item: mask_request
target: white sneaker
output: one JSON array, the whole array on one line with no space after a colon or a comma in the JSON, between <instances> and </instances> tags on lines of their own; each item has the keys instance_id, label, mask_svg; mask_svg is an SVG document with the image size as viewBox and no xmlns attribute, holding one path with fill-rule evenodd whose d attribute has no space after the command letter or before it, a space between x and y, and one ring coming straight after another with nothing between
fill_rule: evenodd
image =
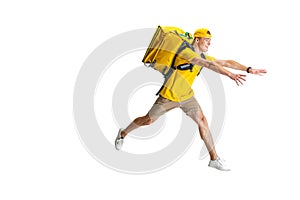
<instances>
[{"instance_id":1,"label":"white sneaker","mask_svg":"<svg viewBox=\"0 0 300 200\"><path fill-rule=\"evenodd\" d=\"M116 150L120 150L122 148L124 140L125 139L121 137L121 132L124 130L120 128L117 136L115 140L115 146Z\"/></svg>"},{"instance_id":2,"label":"white sneaker","mask_svg":"<svg viewBox=\"0 0 300 200\"><path fill-rule=\"evenodd\" d=\"M217 160L210 160L209 165L207 166L215 168L222 171L229 171L231 170L227 167L229 166L226 166L225 160L223 160L219 158L215 159Z\"/></svg>"}]
</instances>

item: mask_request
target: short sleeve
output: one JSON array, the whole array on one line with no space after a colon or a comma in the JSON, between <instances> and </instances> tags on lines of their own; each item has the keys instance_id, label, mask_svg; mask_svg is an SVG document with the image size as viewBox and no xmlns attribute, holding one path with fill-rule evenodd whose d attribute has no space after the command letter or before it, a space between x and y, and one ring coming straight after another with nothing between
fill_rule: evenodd
<instances>
[{"instance_id":1,"label":"short sleeve","mask_svg":"<svg viewBox=\"0 0 300 200\"><path fill-rule=\"evenodd\" d=\"M206 59L206 60L213 61L215 60L215 58L211 56L205 55Z\"/></svg>"},{"instance_id":2,"label":"short sleeve","mask_svg":"<svg viewBox=\"0 0 300 200\"><path fill-rule=\"evenodd\" d=\"M194 58L199 57L201 57L191 49L190 48L186 48L180 52L178 56L183 59L189 62L191 62Z\"/></svg>"}]
</instances>

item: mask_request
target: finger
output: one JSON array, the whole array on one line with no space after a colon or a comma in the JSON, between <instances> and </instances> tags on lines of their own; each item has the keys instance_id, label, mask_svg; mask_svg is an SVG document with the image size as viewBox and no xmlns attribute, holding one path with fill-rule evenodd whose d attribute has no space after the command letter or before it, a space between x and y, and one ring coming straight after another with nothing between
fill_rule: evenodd
<instances>
[{"instance_id":1,"label":"finger","mask_svg":"<svg viewBox=\"0 0 300 200\"><path fill-rule=\"evenodd\" d=\"M258 69L254 71L254 74L261 75L262 75L266 73L268 72L264 69ZM262 74L262 73L263 73L263 74Z\"/></svg>"},{"instance_id":2,"label":"finger","mask_svg":"<svg viewBox=\"0 0 300 200\"><path fill-rule=\"evenodd\" d=\"M260 72L262 73L266 73L268 72L264 69L261 69Z\"/></svg>"},{"instance_id":3,"label":"finger","mask_svg":"<svg viewBox=\"0 0 300 200\"><path fill-rule=\"evenodd\" d=\"M239 84L237 80L235 80L235 81L237 85L238 87L239 85Z\"/></svg>"},{"instance_id":4,"label":"finger","mask_svg":"<svg viewBox=\"0 0 300 200\"><path fill-rule=\"evenodd\" d=\"M260 71L261 76L262 75L267 73L267 71L265 70L261 70L263 71Z\"/></svg>"},{"instance_id":5,"label":"finger","mask_svg":"<svg viewBox=\"0 0 300 200\"><path fill-rule=\"evenodd\" d=\"M246 75L241 75L243 74L239 75L239 77L238 78L244 81L245 81L247 80L243 77L246 77Z\"/></svg>"},{"instance_id":6,"label":"finger","mask_svg":"<svg viewBox=\"0 0 300 200\"><path fill-rule=\"evenodd\" d=\"M241 80L245 81L247 80L241 77L240 78Z\"/></svg>"},{"instance_id":7,"label":"finger","mask_svg":"<svg viewBox=\"0 0 300 200\"><path fill-rule=\"evenodd\" d=\"M257 75L263 76L266 72L257 72Z\"/></svg>"},{"instance_id":8,"label":"finger","mask_svg":"<svg viewBox=\"0 0 300 200\"><path fill-rule=\"evenodd\" d=\"M243 83L239 78L238 81L242 86L243 84Z\"/></svg>"},{"instance_id":9,"label":"finger","mask_svg":"<svg viewBox=\"0 0 300 200\"><path fill-rule=\"evenodd\" d=\"M239 86L237 79L235 79L237 78L233 79L238 86Z\"/></svg>"},{"instance_id":10,"label":"finger","mask_svg":"<svg viewBox=\"0 0 300 200\"><path fill-rule=\"evenodd\" d=\"M235 80L238 86L243 85L243 83L238 76Z\"/></svg>"}]
</instances>

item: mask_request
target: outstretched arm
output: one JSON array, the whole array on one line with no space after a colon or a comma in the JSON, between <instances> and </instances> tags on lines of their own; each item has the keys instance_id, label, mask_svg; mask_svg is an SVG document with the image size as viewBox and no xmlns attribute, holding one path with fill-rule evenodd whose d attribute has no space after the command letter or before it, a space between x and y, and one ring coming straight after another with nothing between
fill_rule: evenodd
<instances>
[{"instance_id":1,"label":"outstretched arm","mask_svg":"<svg viewBox=\"0 0 300 200\"><path fill-rule=\"evenodd\" d=\"M262 75L266 73L267 71L264 69L254 69L250 67L250 68L243 65L233 60L220 60L216 59L215 62L224 67L232 68L233 69L237 70L246 71L249 73L258 75ZM248 71L247 70L248 68Z\"/></svg>"},{"instance_id":2,"label":"outstretched arm","mask_svg":"<svg viewBox=\"0 0 300 200\"><path fill-rule=\"evenodd\" d=\"M199 57L195 57L191 62L191 63L205 67L223 75L227 76L236 82L237 85L242 84L244 83L241 81L246 81L245 78L246 75L240 74L235 74L223 68L222 65L221 65L214 61L210 61L203 59Z\"/></svg>"}]
</instances>

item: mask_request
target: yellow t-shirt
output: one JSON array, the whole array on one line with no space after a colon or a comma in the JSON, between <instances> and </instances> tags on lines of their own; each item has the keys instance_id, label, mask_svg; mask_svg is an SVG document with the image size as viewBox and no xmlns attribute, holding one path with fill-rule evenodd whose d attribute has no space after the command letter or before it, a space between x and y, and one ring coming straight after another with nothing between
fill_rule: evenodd
<instances>
[{"instance_id":1,"label":"yellow t-shirt","mask_svg":"<svg viewBox=\"0 0 300 200\"><path fill-rule=\"evenodd\" d=\"M200 72L202 68L201 66L195 65L194 64L192 71L188 70L180 70L176 69L169 78L162 89L159 94L163 97L172 101L179 102L184 101L194 96L194 92L192 88L191 87L196 77ZM186 48L180 53L176 59L175 64L175 66L178 66L182 64L188 63L192 60L197 57L199 57L200 56L189 48ZM213 62L214 58L209 56L205 56L207 60L212 60Z\"/></svg>"}]
</instances>

